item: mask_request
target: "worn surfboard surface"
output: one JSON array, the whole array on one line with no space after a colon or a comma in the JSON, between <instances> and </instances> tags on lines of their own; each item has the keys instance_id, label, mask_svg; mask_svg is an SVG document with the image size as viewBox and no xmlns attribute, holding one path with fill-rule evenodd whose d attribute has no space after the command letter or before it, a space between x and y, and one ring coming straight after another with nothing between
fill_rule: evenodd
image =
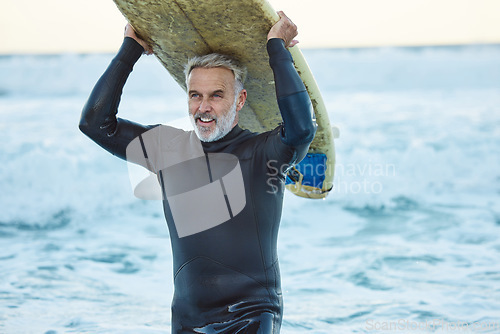
<instances>
[{"instance_id":1,"label":"worn surfboard surface","mask_svg":"<svg viewBox=\"0 0 500 334\"><path fill-rule=\"evenodd\" d=\"M273 74L270 67L266 48L267 32L280 18L267 1L263 0L236 1L232 0L114 0L118 8L140 36L152 47L155 55L182 88L186 89L184 73L184 66L190 57L216 52L234 57L247 67L248 72L245 88L248 93L246 104L240 112L239 125L252 131L261 132L273 129L282 121L276 100ZM335 154L332 130L326 109L317 84L299 48L296 46L289 49L294 59L295 66L307 89L315 111L318 128L315 138L310 148L308 157L316 157L307 163L307 157L303 164L321 163L324 168L314 181L307 183L305 175L298 168L293 176L289 178L287 188L301 197L324 198L333 185ZM324 159L315 159L322 154Z\"/></svg>"}]
</instances>

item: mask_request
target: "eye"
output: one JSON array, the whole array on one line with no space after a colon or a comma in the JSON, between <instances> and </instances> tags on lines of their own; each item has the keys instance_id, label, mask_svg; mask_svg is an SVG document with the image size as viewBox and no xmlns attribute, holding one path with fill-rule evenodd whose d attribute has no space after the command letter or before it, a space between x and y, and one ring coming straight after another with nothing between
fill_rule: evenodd
<instances>
[{"instance_id":1,"label":"eye","mask_svg":"<svg viewBox=\"0 0 500 334\"><path fill-rule=\"evenodd\" d=\"M197 93L191 93L190 96L190 98L198 98L199 96L199 94Z\"/></svg>"},{"instance_id":2,"label":"eye","mask_svg":"<svg viewBox=\"0 0 500 334\"><path fill-rule=\"evenodd\" d=\"M215 98L222 98L222 95L218 93L216 93L212 96Z\"/></svg>"}]
</instances>

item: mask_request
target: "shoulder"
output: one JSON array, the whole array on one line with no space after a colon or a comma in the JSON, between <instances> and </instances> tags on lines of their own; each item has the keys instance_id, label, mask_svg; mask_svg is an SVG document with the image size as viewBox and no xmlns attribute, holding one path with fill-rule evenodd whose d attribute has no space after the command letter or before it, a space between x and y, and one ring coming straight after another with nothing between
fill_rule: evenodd
<instances>
[{"instance_id":1,"label":"shoulder","mask_svg":"<svg viewBox=\"0 0 500 334\"><path fill-rule=\"evenodd\" d=\"M273 160L282 163L288 163L294 160L295 152L295 148L291 146L285 144L282 139L282 125L279 126L269 131L264 132L256 134L249 140L253 145L255 149L255 154L264 157L269 160Z\"/></svg>"},{"instance_id":2,"label":"shoulder","mask_svg":"<svg viewBox=\"0 0 500 334\"><path fill-rule=\"evenodd\" d=\"M280 130L281 126L272 130L263 132L254 132L247 130L243 130L239 137L240 143L244 143L245 145L258 147L262 148L262 146L270 145L275 139L279 139L280 135Z\"/></svg>"}]
</instances>

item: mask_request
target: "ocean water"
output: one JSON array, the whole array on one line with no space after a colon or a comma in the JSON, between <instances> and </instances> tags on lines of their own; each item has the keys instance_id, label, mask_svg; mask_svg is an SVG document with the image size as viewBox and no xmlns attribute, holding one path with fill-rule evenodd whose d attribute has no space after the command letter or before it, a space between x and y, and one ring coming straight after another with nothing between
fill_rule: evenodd
<instances>
[{"instance_id":1,"label":"ocean water","mask_svg":"<svg viewBox=\"0 0 500 334\"><path fill-rule=\"evenodd\" d=\"M279 250L285 306L282 333L473 332L500 333L500 45L479 46L451 47L303 50L325 98L332 123L340 128L340 138L336 140L337 158L335 188L326 200L307 200L286 194L279 240ZM172 265L170 243L160 203L135 199L132 193L125 163L104 151L79 132L77 124L87 96L113 55L82 55L67 54L48 56L0 56L0 333L168 333L170 329L170 303L172 296ZM119 116L147 124L163 123L186 116L186 97L153 57L141 57L125 88Z\"/></svg>"}]
</instances>

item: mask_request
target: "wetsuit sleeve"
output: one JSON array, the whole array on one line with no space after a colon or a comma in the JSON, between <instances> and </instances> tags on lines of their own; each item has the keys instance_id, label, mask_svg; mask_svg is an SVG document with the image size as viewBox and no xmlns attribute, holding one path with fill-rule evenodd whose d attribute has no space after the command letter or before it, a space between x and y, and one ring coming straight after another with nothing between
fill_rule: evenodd
<instances>
[{"instance_id":1,"label":"wetsuit sleeve","mask_svg":"<svg viewBox=\"0 0 500 334\"><path fill-rule=\"evenodd\" d=\"M286 48L283 40L278 38L273 38L268 41L267 48L270 64L274 74L277 99L278 104L283 121L279 133L279 141L275 140L274 146L277 152L283 156L285 162L298 163L303 159L307 152L310 144L314 138L317 126L315 120L314 114L309 96L303 83L294 66L292 56Z\"/></svg>"},{"instance_id":2,"label":"wetsuit sleeve","mask_svg":"<svg viewBox=\"0 0 500 334\"><path fill-rule=\"evenodd\" d=\"M126 36L119 51L96 84L86 104L83 109L79 125L80 130L99 145L111 153L123 159L126 159L126 149L128 144L135 138L155 126L145 126L123 119L116 117L121 96L124 85L135 64L144 51L143 47L132 38Z\"/></svg>"}]
</instances>

